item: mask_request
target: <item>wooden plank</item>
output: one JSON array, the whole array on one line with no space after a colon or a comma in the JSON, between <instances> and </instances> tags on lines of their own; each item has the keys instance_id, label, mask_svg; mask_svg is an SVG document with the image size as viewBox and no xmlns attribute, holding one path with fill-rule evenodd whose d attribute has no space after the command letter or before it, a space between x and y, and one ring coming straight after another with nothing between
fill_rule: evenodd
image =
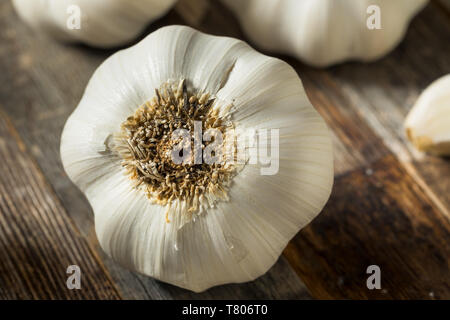
<instances>
[{"instance_id":1,"label":"wooden plank","mask_svg":"<svg viewBox=\"0 0 450 320\"><path fill-rule=\"evenodd\" d=\"M332 199L324 213L292 242L284 253L289 262L306 282L314 296L321 298L344 297L363 298L444 297L448 297L448 281L429 284L442 275L443 266L448 265L448 247L440 246L439 237L448 242L448 220L444 219L449 203L449 181L441 178L449 173L448 162L416 153L406 142L401 126L404 117L422 89L441 73L448 72L448 24L440 8L432 4L416 18L402 45L387 57L373 64L350 63L324 70L310 68L291 58L281 57L295 67L303 81L309 97L324 117L332 130L335 154L337 180ZM97 65L110 53L83 47L63 47L38 35L35 39L23 25L19 24L9 4L0 4L0 40L7 45L0 47L0 60L8 67L0 84L0 101L6 101L5 107L39 164L82 233L100 253L93 231L90 206L65 177L58 158L59 133L66 118L76 104L88 79ZM250 284L221 286L199 295L137 275L122 269L106 257L102 257L123 296L130 298L303 298L309 296L284 258L265 276ZM214 1L198 28L202 31L245 39L235 19L218 3ZM388 282L385 291L369 292L364 286L367 275L361 270L372 258L380 260L383 276ZM395 178L401 179L400 194L407 192L406 196L393 199L375 186ZM414 248L422 249L423 228L430 231L438 224L443 224L430 238L433 255L414 255ZM183 20L174 12L148 28L147 33L164 24L182 24ZM375 231L365 235L367 220L361 217L361 211L373 213L370 223L375 224ZM381 241L387 248L375 246L375 235L385 234L385 227L390 240ZM425 274L425 279L408 286L407 282L420 273ZM375 188L374 196L368 195L369 203L355 200L366 199L362 190L371 191ZM402 232L411 232L411 239L393 237ZM412 254L408 259L399 250ZM423 263L423 258L430 260L429 267ZM395 189L395 184L391 182L388 190ZM379 170L389 172L380 177ZM409 185L413 191L401 189ZM391 157L391 153L395 154L400 162ZM380 256L387 251L385 260ZM346 259L351 263L347 270ZM337 256L332 249L342 254Z\"/></svg>"},{"instance_id":2,"label":"wooden plank","mask_svg":"<svg viewBox=\"0 0 450 320\"><path fill-rule=\"evenodd\" d=\"M289 57L282 57L293 65L301 77L310 99L328 123L338 141L334 141L335 151L336 181L331 199L324 211L312 224L301 232L285 251L285 255L310 290L313 297L322 298L449 298L449 247L445 245L450 240L448 218L450 180L445 178L450 175L450 163L446 160L421 154L411 148L405 138L402 127L404 117L420 93L429 83L443 74L450 72L449 45L450 28L445 16L436 6L430 5L415 21L404 42L399 48L382 60L371 64L349 63L323 70L310 68ZM370 292L365 285L367 277L365 270L369 264L379 264L386 279L384 290ZM368 235L366 229L371 227L371 221L377 229ZM383 183L396 192L391 195L388 190L382 190ZM398 202L393 208L385 203ZM370 177L376 171L383 173Z\"/></svg>"},{"instance_id":3,"label":"wooden plank","mask_svg":"<svg viewBox=\"0 0 450 320\"><path fill-rule=\"evenodd\" d=\"M437 200L439 205L448 213L450 206L449 179L442 179L445 173L450 172L450 164L447 160L425 155L418 152L408 142L403 129L403 122L408 112L422 91L433 81L445 74L450 73L450 41L450 24L447 16L433 2L425 8L413 22L403 42L394 52L377 62L368 64L358 63L349 63L331 68L325 72L314 72L313 76L325 86L324 90L327 94L331 90L336 90L350 102L347 106L336 106L354 117L360 117L368 126L401 161L410 174L418 179L426 182L427 187ZM298 66L303 72L304 66Z\"/></svg>"},{"instance_id":4,"label":"wooden plank","mask_svg":"<svg viewBox=\"0 0 450 320\"><path fill-rule=\"evenodd\" d=\"M16 132L3 113L0 113L0 259L0 298L7 299L115 299L120 298L110 278L99 259L74 227L60 203L30 157L26 148ZM66 285L67 277L66 270L69 265L78 265L81 270L81 290L69 290Z\"/></svg>"},{"instance_id":5,"label":"wooden plank","mask_svg":"<svg viewBox=\"0 0 450 320\"><path fill-rule=\"evenodd\" d=\"M174 8L178 15L182 18L184 22L193 27L196 27L200 25L207 11L209 11L209 4L210 4L209 0L178 0Z\"/></svg>"},{"instance_id":6,"label":"wooden plank","mask_svg":"<svg viewBox=\"0 0 450 320\"><path fill-rule=\"evenodd\" d=\"M446 11L449 15L448 15L450 19L450 0L432 0L436 3L442 7L442 9Z\"/></svg>"},{"instance_id":7,"label":"wooden plank","mask_svg":"<svg viewBox=\"0 0 450 320\"><path fill-rule=\"evenodd\" d=\"M254 281L243 284L231 284L214 287L202 293L194 293L180 288L156 281L148 277L138 276L144 287L156 291L151 293L152 297L158 294L160 298L171 299L216 299L235 300L248 299L252 300L257 299L300 299L304 300L311 299L311 296L305 285L299 279L295 272L289 264L283 255L279 260L266 274ZM129 292L130 296L133 297L133 292Z\"/></svg>"},{"instance_id":8,"label":"wooden plank","mask_svg":"<svg viewBox=\"0 0 450 320\"><path fill-rule=\"evenodd\" d=\"M335 175L339 175L350 171L360 167L370 167L370 164L390 153L384 144L380 137L378 137L368 125L361 114L354 112L350 107L353 101L341 93L336 83L331 80L326 71L314 70L307 68L297 66L297 71L302 78L305 89L311 101L321 114L332 131L334 152ZM295 62L288 60L290 62L295 66Z\"/></svg>"},{"instance_id":9,"label":"wooden plank","mask_svg":"<svg viewBox=\"0 0 450 320\"><path fill-rule=\"evenodd\" d=\"M89 78L95 69L113 51L104 51L78 46L65 46L50 40L39 34L33 33L18 20L9 2L0 3L0 41L6 44L0 48L0 60L5 67L0 83L0 99L3 103L3 107L10 116L39 165L78 228L103 261L122 296L128 299L183 299L187 298L254 299L258 298L265 299L303 299L310 298L306 288L283 257L266 275L251 283L218 287L201 294L195 294L131 272L120 267L105 255L99 247L94 233L92 211L84 197L65 175L59 159L59 142L61 131L66 119L78 102ZM147 29L146 34L164 24L183 24L181 18L173 12ZM211 13L206 20L210 21Z\"/></svg>"},{"instance_id":10,"label":"wooden plank","mask_svg":"<svg viewBox=\"0 0 450 320\"><path fill-rule=\"evenodd\" d=\"M337 178L331 198L324 210L310 225L301 231L286 249L285 254L310 289L313 296L324 298L353 299L379 298L410 299L450 299L450 280L449 276L450 264L450 222L401 166L395 156L388 156L373 164L371 174L361 169ZM367 277L366 270L369 265L378 265L381 270L381 290L369 290L366 285Z\"/></svg>"}]
</instances>

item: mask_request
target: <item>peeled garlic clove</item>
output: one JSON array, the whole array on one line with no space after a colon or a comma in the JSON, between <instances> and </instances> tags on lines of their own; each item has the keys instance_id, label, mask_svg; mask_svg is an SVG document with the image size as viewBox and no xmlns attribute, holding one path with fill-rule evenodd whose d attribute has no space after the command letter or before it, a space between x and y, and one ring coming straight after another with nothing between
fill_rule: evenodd
<instances>
[{"instance_id":1,"label":"peeled garlic clove","mask_svg":"<svg viewBox=\"0 0 450 320\"><path fill-rule=\"evenodd\" d=\"M61 139L61 158L67 174L84 193L93 207L97 237L101 246L114 260L131 269L166 282L198 292L220 284L250 281L264 274L276 261L291 238L321 211L330 194L333 181L333 163L331 139L326 124L309 101L297 74L287 63L258 53L245 43L236 39L206 35L188 27L170 26L159 29L134 46L110 56L94 73L78 106L67 121ZM175 166L167 156L172 146L167 137L182 125L191 128L195 118L206 128L222 130L225 141L232 137L232 132L253 132L263 144L270 139L268 152L258 148L258 153L272 156L270 166L259 156L256 162L245 156L244 162L211 166L205 163ZM270 129L278 129L278 134L270 135Z\"/></svg>"},{"instance_id":2,"label":"peeled garlic clove","mask_svg":"<svg viewBox=\"0 0 450 320\"><path fill-rule=\"evenodd\" d=\"M449 156L450 154L450 74L435 81L428 87L423 92L409 113L404 124L407 136L417 149L431 154Z\"/></svg>"},{"instance_id":3,"label":"peeled garlic clove","mask_svg":"<svg viewBox=\"0 0 450 320\"><path fill-rule=\"evenodd\" d=\"M81 42L96 47L106 48L123 45L137 37L150 22L162 16L174 5L177 0L13 0L13 4L20 17L38 31L43 31L60 40L72 42Z\"/></svg>"},{"instance_id":4,"label":"peeled garlic clove","mask_svg":"<svg viewBox=\"0 0 450 320\"><path fill-rule=\"evenodd\" d=\"M248 37L260 47L268 51L292 55L305 62L314 66L323 67L349 60L373 61L383 56L392 50L403 38L410 20L418 12L425 6L428 0L280 0L223 0L221 1L235 13ZM369 29L366 24L372 12L367 13L369 6L378 6L380 15L380 29Z\"/></svg>"}]
</instances>

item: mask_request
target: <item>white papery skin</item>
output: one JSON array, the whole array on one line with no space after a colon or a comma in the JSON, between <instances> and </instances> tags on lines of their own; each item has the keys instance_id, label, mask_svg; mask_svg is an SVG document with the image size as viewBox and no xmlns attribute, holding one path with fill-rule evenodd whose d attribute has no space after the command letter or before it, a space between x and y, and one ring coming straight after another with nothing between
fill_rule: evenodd
<instances>
[{"instance_id":1,"label":"white papery skin","mask_svg":"<svg viewBox=\"0 0 450 320\"><path fill-rule=\"evenodd\" d=\"M245 0L222 0L237 16L245 32L254 43L265 50L292 55L313 66L323 67L349 60L373 61L385 55L393 49L403 38L410 20L418 11L424 7L428 0ZM366 9L371 5L378 5L381 10L381 30L368 30L366 21L369 16Z\"/></svg>"},{"instance_id":2,"label":"white papery skin","mask_svg":"<svg viewBox=\"0 0 450 320\"><path fill-rule=\"evenodd\" d=\"M405 121L405 127L408 137L419 150L428 152L432 154L439 155L450 156L450 73L435 81L424 90L409 113Z\"/></svg>"},{"instance_id":3,"label":"white papery skin","mask_svg":"<svg viewBox=\"0 0 450 320\"><path fill-rule=\"evenodd\" d=\"M150 22L162 16L174 5L177 0L13 0L13 4L20 17L30 25L38 32L43 31L60 40L72 42L81 42L96 47L106 48L124 45L137 37ZM79 6L81 13L81 29L68 29L67 21L71 14L66 10L73 5Z\"/></svg>"},{"instance_id":4,"label":"white papery skin","mask_svg":"<svg viewBox=\"0 0 450 320\"><path fill-rule=\"evenodd\" d=\"M250 281L264 274L276 261L291 238L320 212L329 197L333 181L333 162L331 141L327 126L308 100L300 80L295 71L283 61L260 54L240 40L207 35L184 26L169 26L156 31L136 45L113 55L100 66L91 79L80 103L66 123L61 140L61 155L65 170L73 181L86 195L94 210L96 231L101 246L111 257L126 267L169 283L198 292L220 284ZM280 129L279 171L276 175L264 176L260 174L260 164L248 164L233 178L228 195L230 200L220 202L178 229L176 223L166 223L164 206L150 203L143 192L130 188L131 182L123 173L119 158L105 151L105 142L108 136L120 130L120 124L142 104L153 97L155 88L170 79L185 79L196 88L208 92L225 106L232 102L231 116L237 130L249 128L258 129Z\"/></svg>"}]
</instances>

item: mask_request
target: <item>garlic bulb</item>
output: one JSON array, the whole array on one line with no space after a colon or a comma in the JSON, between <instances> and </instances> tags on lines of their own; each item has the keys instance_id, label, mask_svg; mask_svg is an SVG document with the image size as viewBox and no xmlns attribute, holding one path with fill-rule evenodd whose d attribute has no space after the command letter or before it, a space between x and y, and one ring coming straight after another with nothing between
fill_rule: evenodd
<instances>
[{"instance_id":1,"label":"garlic bulb","mask_svg":"<svg viewBox=\"0 0 450 320\"><path fill-rule=\"evenodd\" d=\"M423 92L409 113L405 121L405 127L407 136L417 149L436 155L441 155L450 156L450 73L435 81L427 88Z\"/></svg>"},{"instance_id":2,"label":"garlic bulb","mask_svg":"<svg viewBox=\"0 0 450 320\"><path fill-rule=\"evenodd\" d=\"M165 14L174 4L178 0L50 0L13 0L13 4L20 17L34 28L41 30L61 40L68 41L81 42L92 46L105 48L122 45L132 40L141 32L147 24Z\"/></svg>"},{"instance_id":3,"label":"garlic bulb","mask_svg":"<svg viewBox=\"0 0 450 320\"><path fill-rule=\"evenodd\" d=\"M292 55L309 64L322 67L349 60L372 61L383 56L393 49L403 38L410 20L427 2L426 0L282 0L222 0L236 15L249 38L262 48L274 52ZM368 24L374 23L371 18L379 18L380 29L369 29Z\"/></svg>"},{"instance_id":4,"label":"garlic bulb","mask_svg":"<svg viewBox=\"0 0 450 320\"><path fill-rule=\"evenodd\" d=\"M185 26L170 26L159 29L131 48L120 51L106 60L94 73L78 106L67 121L61 138L61 156L64 167L70 178L84 193L93 207L97 237L103 249L114 259L124 266L169 283L198 292L219 284L250 281L264 274L276 261L291 238L320 212L330 195L333 179L333 162L331 140L326 124L310 103L295 70L280 60L262 55L240 40L207 35ZM215 129L230 146L222 155L232 155L226 163L204 164L195 154L195 148L177 150L177 144L191 143L191 136L181 142L172 136L177 129L204 130L203 141L209 141L196 150L206 150L220 139L206 137L208 130ZM175 162L173 155L185 156L191 162ZM257 138L260 148L252 148L252 137ZM239 147L238 141L246 140L248 149ZM242 160L233 162L237 156Z\"/></svg>"}]
</instances>

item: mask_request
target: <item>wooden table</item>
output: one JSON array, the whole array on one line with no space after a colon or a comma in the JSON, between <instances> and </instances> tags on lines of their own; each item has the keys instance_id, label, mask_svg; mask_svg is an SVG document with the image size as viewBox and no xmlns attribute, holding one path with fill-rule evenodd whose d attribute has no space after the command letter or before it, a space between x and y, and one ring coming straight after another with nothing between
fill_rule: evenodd
<instances>
[{"instance_id":1,"label":"wooden table","mask_svg":"<svg viewBox=\"0 0 450 320\"><path fill-rule=\"evenodd\" d=\"M228 299L389 298L450 299L450 226L449 219L450 197L450 161L417 153L406 141L402 128L403 119L422 90L435 79L450 72L450 7L443 1L433 1L413 20L405 39L395 51L373 64L349 63L326 69L314 69L288 57L281 57L293 66L303 80L308 96L332 129L335 155L335 186L330 200L321 214L292 240L275 266L265 275L251 283L225 285L197 294L133 273L118 266L101 251L95 236L92 211L87 201L64 173L59 156L59 140L64 123L79 101L88 80L98 65L113 52L59 44L36 33L19 21L9 1L0 1L0 298L89 299L187 299L224 298ZM206 15L196 27L205 32L246 39L232 15L218 3L212 2ZM78 264L82 271L82 290L68 290L66 286L66 267L72 264ZM366 286L366 268L373 263L381 267L381 290L369 290ZM146 34L165 24L185 24L183 18L174 10L147 29Z\"/></svg>"}]
</instances>

